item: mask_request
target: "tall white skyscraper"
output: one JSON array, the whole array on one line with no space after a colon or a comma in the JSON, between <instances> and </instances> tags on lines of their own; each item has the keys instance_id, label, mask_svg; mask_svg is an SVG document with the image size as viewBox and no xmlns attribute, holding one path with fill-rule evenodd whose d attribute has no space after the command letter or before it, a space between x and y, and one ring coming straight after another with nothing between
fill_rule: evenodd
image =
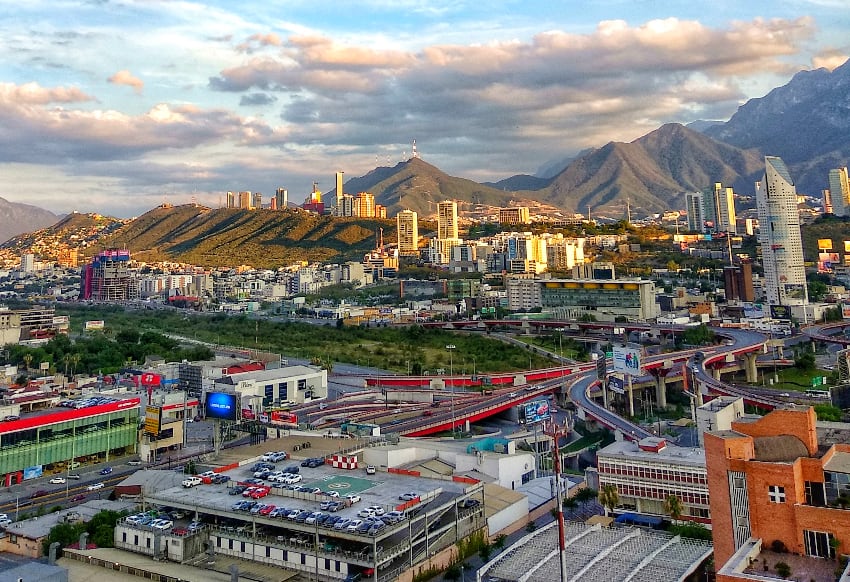
<instances>
[{"instance_id":1,"label":"tall white skyscraper","mask_svg":"<svg viewBox=\"0 0 850 582\"><path fill-rule=\"evenodd\" d=\"M335 176L336 186L336 216L344 216L341 211L343 206L344 188L344 172L338 171Z\"/></svg>"},{"instance_id":2,"label":"tall white skyscraper","mask_svg":"<svg viewBox=\"0 0 850 582\"><path fill-rule=\"evenodd\" d=\"M704 232L706 216L704 200L704 195L700 192L690 192L686 194L686 206L688 230L692 232Z\"/></svg>"},{"instance_id":3,"label":"tall white skyscraper","mask_svg":"<svg viewBox=\"0 0 850 582\"><path fill-rule=\"evenodd\" d=\"M400 255L414 255L418 253L418 242L419 238L418 231L418 216L416 212L409 210L402 210L397 215L397 223L398 251Z\"/></svg>"},{"instance_id":4,"label":"tall white skyscraper","mask_svg":"<svg viewBox=\"0 0 850 582\"><path fill-rule=\"evenodd\" d=\"M829 170L829 188L833 214L837 216L846 216L850 215L850 181L848 181L848 169L846 167Z\"/></svg>"},{"instance_id":5,"label":"tall white skyscraper","mask_svg":"<svg viewBox=\"0 0 850 582\"><path fill-rule=\"evenodd\" d=\"M720 183L715 183L713 192L710 193L711 200L711 204L706 203L706 207L711 207L711 212L707 211L708 219L714 222L714 232L736 233L736 215L734 201L734 192L732 187L725 187Z\"/></svg>"},{"instance_id":6,"label":"tall white skyscraper","mask_svg":"<svg viewBox=\"0 0 850 582\"><path fill-rule=\"evenodd\" d=\"M768 303L772 305L799 305L807 302L807 293L796 188L784 161L778 157L766 156L765 161L765 173L761 181L757 184L756 199L759 221L759 240L762 251L766 292Z\"/></svg>"}]
</instances>

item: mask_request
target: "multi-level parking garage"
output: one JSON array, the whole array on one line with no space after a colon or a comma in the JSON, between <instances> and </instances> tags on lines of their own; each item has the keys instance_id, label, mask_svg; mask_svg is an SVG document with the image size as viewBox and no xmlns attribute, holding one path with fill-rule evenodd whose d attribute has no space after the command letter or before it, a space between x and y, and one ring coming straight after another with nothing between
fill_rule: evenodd
<instances>
[{"instance_id":1,"label":"multi-level parking garage","mask_svg":"<svg viewBox=\"0 0 850 582\"><path fill-rule=\"evenodd\" d=\"M288 510L265 514L237 509L235 503L250 498L235 493L237 485L252 477L249 464L224 472L231 480L225 484L170 488L155 492L145 492L144 503L186 514L166 530L125 521L117 526L115 537L116 547L181 562L202 564L218 556L228 556L317 575L322 579L345 579L350 576L374 580L394 580L403 571L485 526L483 486L468 479L432 479L380 472L370 476L361 470L340 469L327 465L299 468L303 479L299 485L305 489L319 489L343 499L351 493L361 499L337 511L322 510L322 502L332 498L327 495L270 486L266 495L253 501ZM368 507L380 508L378 512L401 512L400 521L392 520L379 528L334 528L342 519L363 520L361 512ZM188 528L182 520L197 522ZM285 461L280 466L293 464Z\"/></svg>"}]
</instances>

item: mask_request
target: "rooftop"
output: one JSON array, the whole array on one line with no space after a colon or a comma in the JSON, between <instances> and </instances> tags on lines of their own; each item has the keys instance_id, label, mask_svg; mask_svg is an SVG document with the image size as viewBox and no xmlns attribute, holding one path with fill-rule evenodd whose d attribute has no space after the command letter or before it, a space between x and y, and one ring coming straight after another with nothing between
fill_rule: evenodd
<instances>
[{"instance_id":1,"label":"rooftop","mask_svg":"<svg viewBox=\"0 0 850 582\"><path fill-rule=\"evenodd\" d=\"M122 511L124 510L131 511L137 503L129 501L111 501L105 499L101 500L89 500L70 509L47 514L16 522L5 528L8 533L35 540L45 537L49 534L50 529L64 520L66 515L77 513L83 521L88 521L96 514L104 510Z\"/></svg>"},{"instance_id":2,"label":"rooftop","mask_svg":"<svg viewBox=\"0 0 850 582\"><path fill-rule=\"evenodd\" d=\"M625 457L631 459L652 462L663 460L675 464L681 464L705 467L705 453L702 448L690 447L681 447L668 443L666 447L657 452L641 450L636 443L628 441L617 441L598 451L598 457L607 456Z\"/></svg>"}]
</instances>

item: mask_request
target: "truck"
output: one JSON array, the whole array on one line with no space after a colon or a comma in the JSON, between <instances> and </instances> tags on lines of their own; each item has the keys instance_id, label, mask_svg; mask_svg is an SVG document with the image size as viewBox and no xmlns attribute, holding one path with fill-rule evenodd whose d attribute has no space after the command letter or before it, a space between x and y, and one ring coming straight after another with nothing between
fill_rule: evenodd
<instances>
[{"instance_id":1,"label":"truck","mask_svg":"<svg viewBox=\"0 0 850 582\"><path fill-rule=\"evenodd\" d=\"M182 481L182 486L185 488L191 488L195 486L201 485L203 481L200 477L196 476L192 476Z\"/></svg>"}]
</instances>

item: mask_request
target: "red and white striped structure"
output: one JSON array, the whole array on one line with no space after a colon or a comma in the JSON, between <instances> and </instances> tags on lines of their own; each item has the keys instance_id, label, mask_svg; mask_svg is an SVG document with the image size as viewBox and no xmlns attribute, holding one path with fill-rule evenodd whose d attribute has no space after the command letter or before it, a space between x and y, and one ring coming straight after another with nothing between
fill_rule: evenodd
<instances>
[{"instance_id":1,"label":"red and white striped structure","mask_svg":"<svg viewBox=\"0 0 850 582\"><path fill-rule=\"evenodd\" d=\"M356 456L334 455L331 458L331 466L337 468L353 470L358 468L358 461Z\"/></svg>"}]
</instances>

